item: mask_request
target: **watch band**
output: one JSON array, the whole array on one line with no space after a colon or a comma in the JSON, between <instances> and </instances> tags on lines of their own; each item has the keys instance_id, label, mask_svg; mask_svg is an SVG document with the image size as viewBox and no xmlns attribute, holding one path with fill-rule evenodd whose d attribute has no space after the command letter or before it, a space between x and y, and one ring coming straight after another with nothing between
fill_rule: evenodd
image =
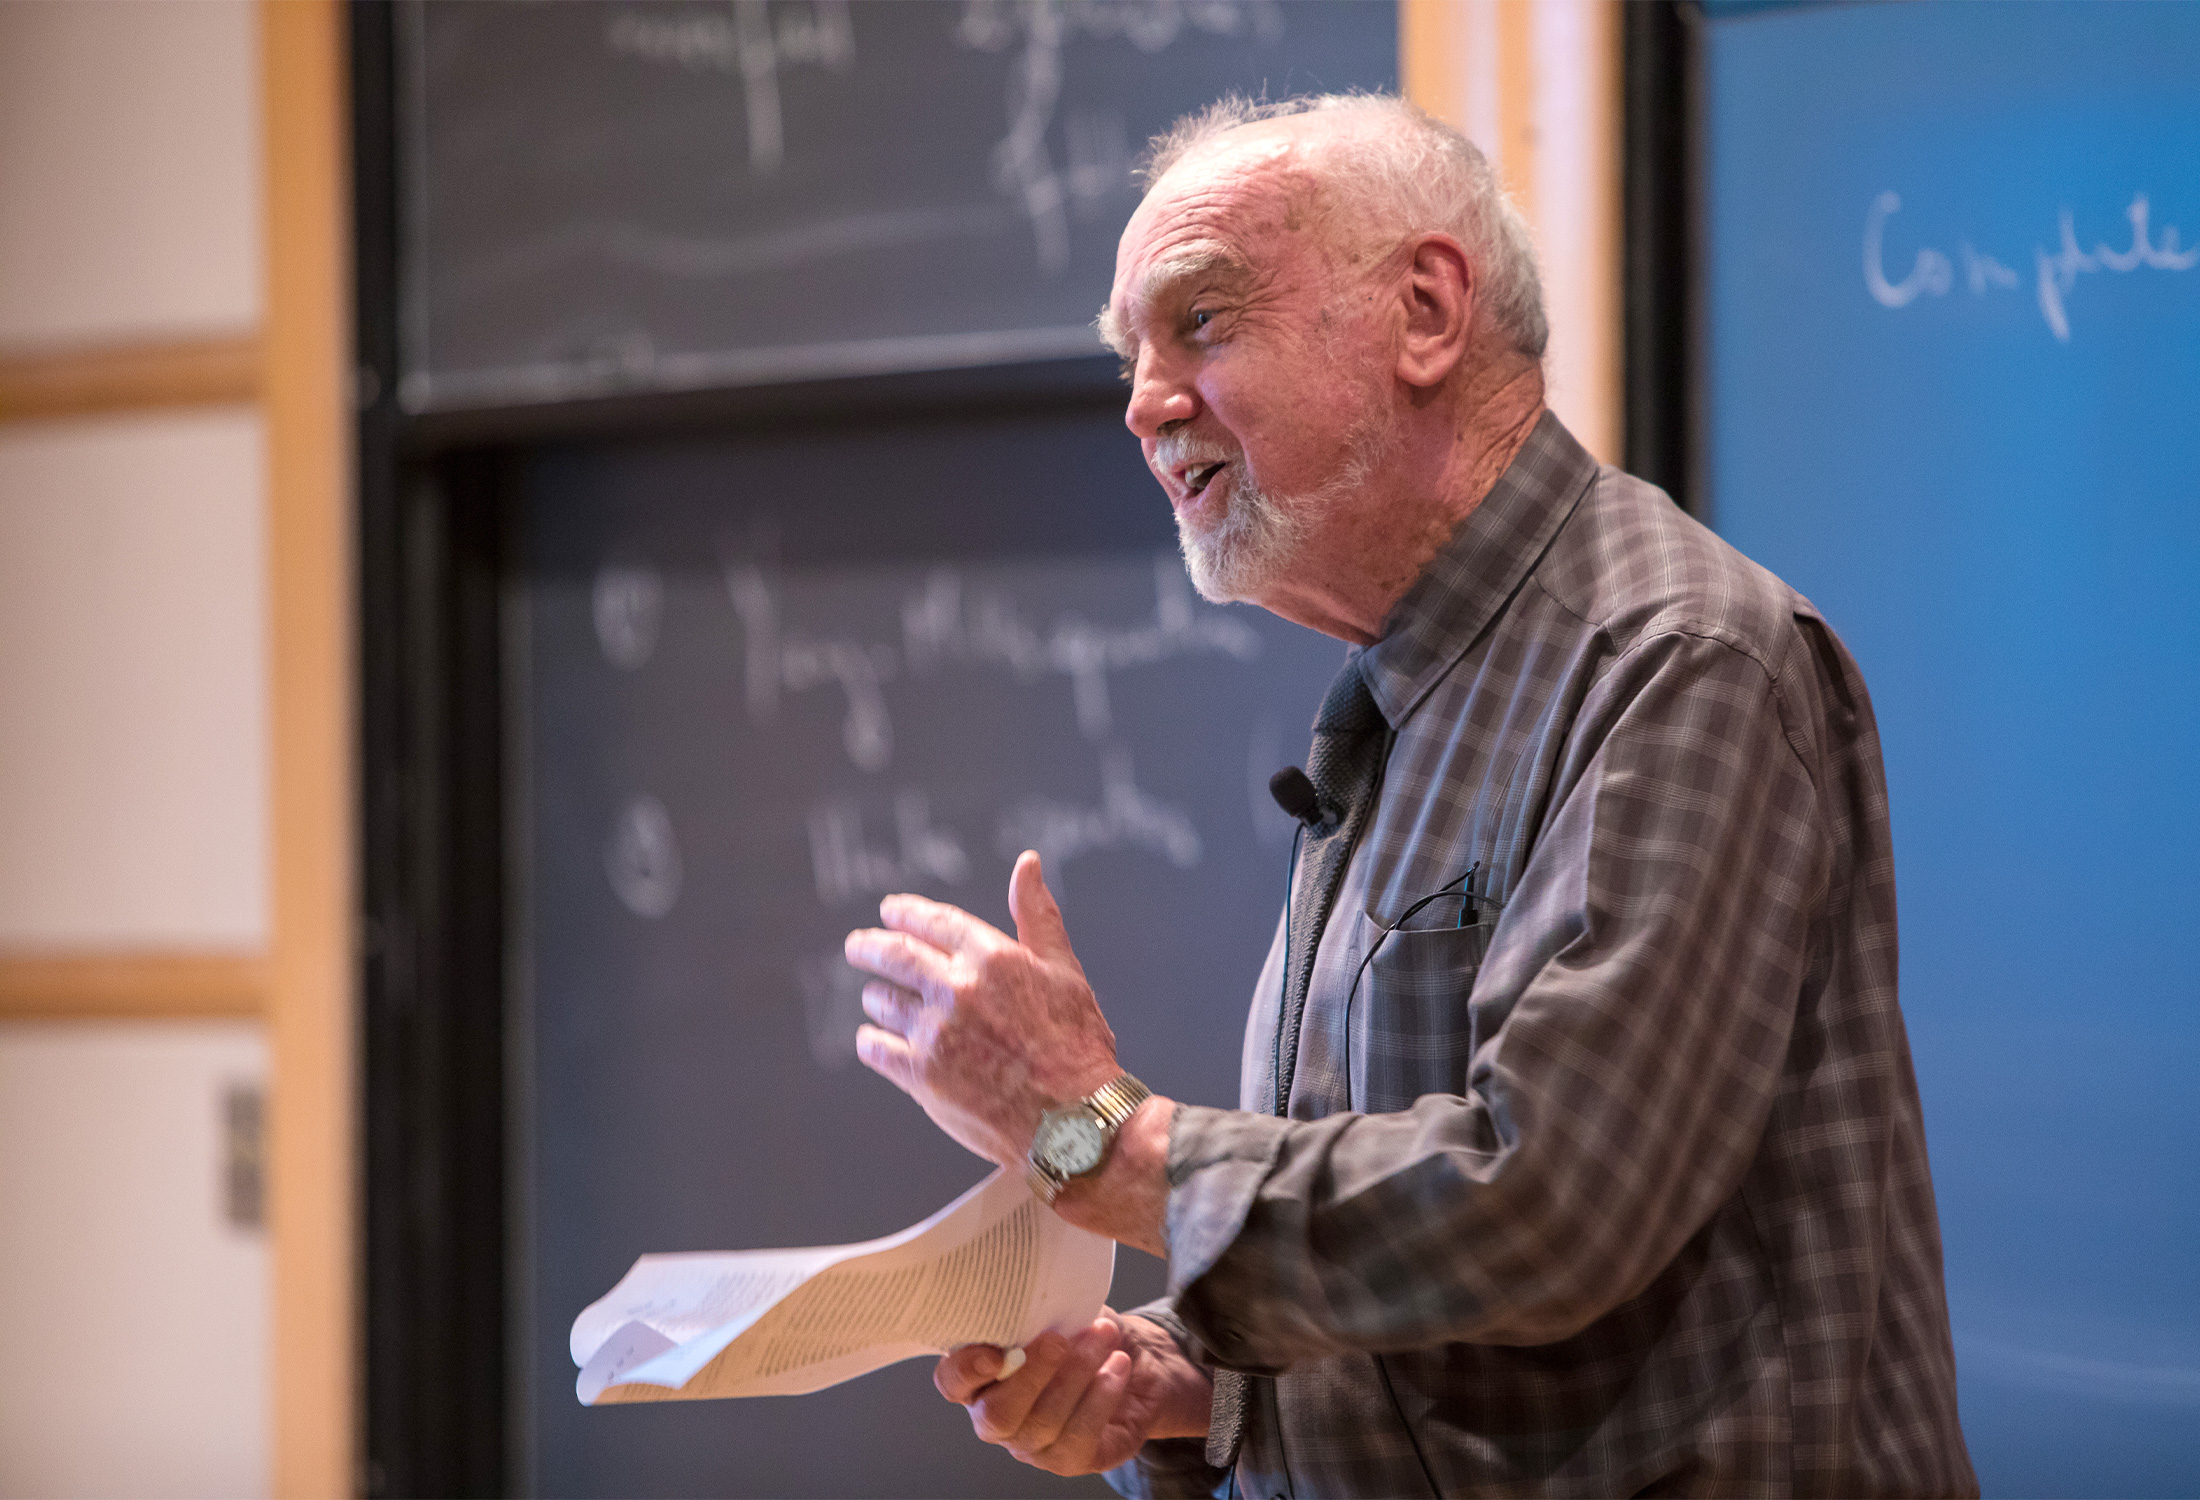
<instances>
[{"instance_id":1,"label":"watch band","mask_svg":"<svg viewBox=\"0 0 2200 1500\"><path fill-rule=\"evenodd\" d=\"M1082 1101L1099 1119L1111 1141L1121 1127L1144 1101L1151 1096L1151 1091L1139 1080L1126 1071Z\"/></svg>"},{"instance_id":2,"label":"watch band","mask_svg":"<svg viewBox=\"0 0 2200 1500\"><path fill-rule=\"evenodd\" d=\"M1105 1142L1100 1165L1104 1165L1120 1128L1152 1093L1143 1083L1127 1071L1068 1108L1084 1110L1099 1123ZM1034 1155L1028 1158L1027 1183L1044 1204L1051 1206L1070 1181L1043 1164Z\"/></svg>"}]
</instances>

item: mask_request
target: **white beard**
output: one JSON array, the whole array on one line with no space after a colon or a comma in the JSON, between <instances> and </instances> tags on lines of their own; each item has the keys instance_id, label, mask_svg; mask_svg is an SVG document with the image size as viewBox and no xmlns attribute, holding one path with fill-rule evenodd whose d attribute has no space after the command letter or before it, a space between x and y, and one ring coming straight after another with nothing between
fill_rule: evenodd
<instances>
[{"instance_id":1,"label":"white beard","mask_svg":"<svg viewBox=\"0 0 2200 1500\"><path fill-rule=\"evenodd\" d=\"M1349 433L1347 454L1330 476L1311 490L1295 496L1275 496L1252 478L1242 453L1226 456L1231 488L1227 506L1220 520L1203 526L1181 510L1175 515L1180 544L1194 588L1210 603L1253 602L1300 560L1318 518L1362 489L1387 454L1396 430L1392 412L1371 402ZM1203 445L1187 443L1177 450L1176 462L1226 458L1222 452L1201 451Z\"/></svg>"},{"instance_id":2,"label":"white beard","mask_svg":"<svg viewBox=\"0 0 2200 1500\"><path fill-rule=\"evenodd\" d=\"M1202 528L1184 511L1175 515L1179 540L1191 581L1201 596L1213 604L1252 599L1286 570L1302 549L1309 518L1302 503L1277 500L1250 478L1241 456L1228 465L1232 486L1228 505L1219 522Z\"/></svg>"}]
</instances>

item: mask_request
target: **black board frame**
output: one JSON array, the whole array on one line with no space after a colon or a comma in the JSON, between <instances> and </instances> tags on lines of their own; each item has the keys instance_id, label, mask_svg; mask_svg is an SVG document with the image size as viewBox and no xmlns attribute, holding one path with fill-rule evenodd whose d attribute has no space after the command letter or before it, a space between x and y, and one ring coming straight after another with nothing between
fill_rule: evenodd
<instances>
[{"instance_id":1,"label":"black board frame","mask_svg":"<svg viewBox=\"0 0 2200 1500\"><path fill-rule=\"evenodd\" d=\"M505 1394L504 1109L501 870L478 852L500 848L501 733L494 710L499 676L495 597L504 533L497 497L501 464L494 448L418 453L395 403L397 251L393 23L391 6L371 0L349 11L353 98L359 722L360 1055L362 1060L361 1491L364 1495L501 1493L510 1488Z\"/></svg>"},{"instance_id":2,"label":"black board frame","mask_svg":"<svg viewBox=\"0 0 2200 1500\"><path fill-rule=\"evenodd\" d=\"M1661 487L1691 514L1707 520L1701 471L1702 273L1700 124L1702 11L1693 0L1632 0L1621 8L1622 130L1622 337L1624 461L1626 470Z\"/></svg>"},{"instance_id":3,"label":"black board frame","mask_svg":"<svg viewBox=\"0 0 2200 1500\"><path fill-rule=\"evenodd\" d=\"M527 448L550 439L646 437L811 420L1097 404L1121 397L1114 360L1104 357L414 415L398 406L400 154L396 131L396 16L391 0L356 0L349 12L355 277L357 618L361 1051L360 1494L491 1496L523 1491L524 1405L512 1373L525 1206L507 1169L526 1084L509 1004L507 897L518 874L507 851L504 608L516 534L512 479ZM1698 452L1697 18L1689 0L1639 0L1622 8L1625 465L1693 509Z\"/></svg>"}]
</instances>

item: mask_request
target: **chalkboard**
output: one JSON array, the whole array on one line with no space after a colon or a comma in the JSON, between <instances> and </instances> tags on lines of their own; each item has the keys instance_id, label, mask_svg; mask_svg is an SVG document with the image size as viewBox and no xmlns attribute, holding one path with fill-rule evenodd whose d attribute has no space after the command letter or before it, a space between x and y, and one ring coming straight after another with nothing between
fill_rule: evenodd
<instances>
[{"instance_id":1,"label":"chalkboard","mask_svg":"<svg viewBox=\"0 0 2200 1500\"><path fill-rule=\"evenodd\" d=\"M419 412L1098 354L1091 321L1107 295L1117 237L1137 199L1132 167L1148 136L1231 88L1258 96L1395 85L1395 6L1262 0L968 0L742 0L683 3L415 4L401 10L400 107L403 195L401 404Z\"/></svg>"},{"instance_id":2,"label":"chalkboard","mask_svg":"<svg viewBox=\"0 0 2200 1500\"><path fill-rule=\"evenodd\" d=\"M1873 689L1890 779L1901 911L1903 997L1918 1065L1944 1233L1964 1424L1988 1495L2192 1495L2200 1486L2200 974L2191 952L2200 898L2200 585L2200 6L1918 4L1711 11L1705 38L1710 511L1723 534L1812 596L1852 646Z\"/></svg>"},{"instance_id":3,"label":"chalkboard","mask_svg":"<svg viewBox=\"0 0 2200 1500\"><path fill-rule=\"evenodd\" d=\"M524 1492L545 1494L980 1495L1103 1493L1096 1481L1055 1481L979 1444L915 1362L812 1397L583 1410L574 1400L566 1327L642 1251L836 1243L891 1232L943 1204L987 1171L852 1056L860 983L838 956L845 931L874 921L878 895L908 888L955 901L1004 926L1006 877L1019 849L1038 847L1130 1069L1175 1098L1232 1104L1246 1007L1281 907L1292 831L1264 786L1274 768L1304 759L1312 715L1344 649L1257 610L1198 601L1172 546L1168 512L1111 405L992 418L828 425L764 436L548 450L527 461L514 633L521 881L517 938L524 1088ZM1160 1263L1126 1250L1117 1270L1119 1306L1159 1293Z\"/></svg>"}]
</instances>

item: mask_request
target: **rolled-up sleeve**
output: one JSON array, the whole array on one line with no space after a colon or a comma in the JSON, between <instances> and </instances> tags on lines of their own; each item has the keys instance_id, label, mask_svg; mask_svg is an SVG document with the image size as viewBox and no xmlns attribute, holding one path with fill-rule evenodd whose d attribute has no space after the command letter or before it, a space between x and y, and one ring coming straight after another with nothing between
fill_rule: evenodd
<instances>
[{"instance_id":1,"label":"rolled-up sleeve","mask_svg":"<svg viewBox=\"0 0 2200 1500\"><path fill-rule=\"evenodd\" d=\"M1460 1013L1478 1038L1461 1093L1424 1095L1405 1111L1300 1121L1184 1106L1170 1137L1167 1230L1172 1304L1189 1333L1220 1366L1264 1374L1330 1354L1463 1342L1534 1345L1569 1337L1641 1291L1739 1185L1757 1147L1778 1080L1828 883L1828 845L1805 742L1794 735L1774 674L1749 651L1710 632L1679 628L1647 636L1611 663L1583 700L1552 771L1548 807Z\"/></svg>"}]
</instances>

